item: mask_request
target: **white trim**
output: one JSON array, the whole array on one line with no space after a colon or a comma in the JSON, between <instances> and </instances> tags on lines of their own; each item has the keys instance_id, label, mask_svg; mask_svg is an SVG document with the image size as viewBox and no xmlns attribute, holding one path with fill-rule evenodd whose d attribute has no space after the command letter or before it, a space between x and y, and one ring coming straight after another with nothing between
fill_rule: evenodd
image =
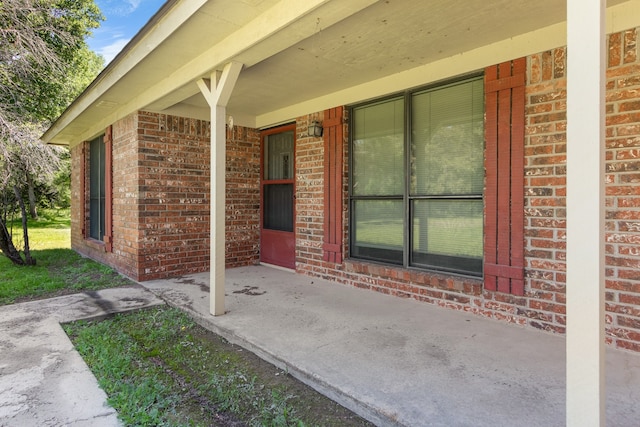
<instances>
[{"instance_id":1,"label":"white trim","mask_svg":"<svg viewBox=\"0 0 640 427\"><path fill-rule=\"evenodd\" d=\"M208 0L191 0L187 1L175 1L167 2L97 77L73 102L44 134L42 140L50 141L65 128L70 126L84 110L92 108L92 104L99 101L100 97L110 88L118 84L121 78L134 68L167 39L202 7ZM110 114L108 120L104 120L97 124L97 128L103 128L135 110L131 110L122 114L116 115ZM83 133L81 138L77 141L69 142L76 144L92 135L93 129Z\"/></svg>"},{"instance_id":2,"label":"white trim","mask_svg":"<svg viewBox=\"0 0 640 427\"><path fill-rule=\"evenodd\" d=\"M271 268L282 271L292 273L296 273L296 270L294 269L289 268L272 264L260 261L260 265L270 268Z\"/></svg>"},{"instance_id":3,"label":"white trim","mask_svg":"<svg viewBox=\"0 0 640 427\"><path fill-rule=\"evenodd\" d=\"M606 58L605 30L606 0L567 0L568 25L567 30L567 191L566 204L567 208L566 293L567 334L566 339L566 415L567 426L603 426L605 421L604 289L604 161Z\"/></svg>"},{"instance_id":4,"label":"white trim","mask_svg":"<svg viewBox=\"0 0 640 427\"><path fill-rule=\"evenodd\" d=\"M225 241L225 196L226 178L225 174L226 156L226 106L244 64L233 62L229 62L225 66L221 74L214 70L209 81L202 79L197 82L200 89L210 107L211 115L210 178L210 313L216 316L225 314Z\"/></svg>"}]
</instances>

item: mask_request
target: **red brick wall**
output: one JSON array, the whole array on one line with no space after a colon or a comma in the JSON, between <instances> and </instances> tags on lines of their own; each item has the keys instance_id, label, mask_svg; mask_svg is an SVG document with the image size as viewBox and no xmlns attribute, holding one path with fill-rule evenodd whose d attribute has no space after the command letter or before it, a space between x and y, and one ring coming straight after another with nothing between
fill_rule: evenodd
<instances>
[{"instance_id":1,"label":"red brick wall","mask_svg":"<svg viewBox=\"0 0 640 427\"><path fill-rule=\"evenodd\" d=\"M323 254L322 249L324 230L324 218L323 214L324 206L324 143L322 137L317 138L307 136L307 128L313 116L303 116L296 119L295 175L296 179L296 223L295 227L296 237L296 261L297 269L301 271L313 270L316 266L322 265Z\"/></svg>"},{"instance_id":2,"label":"red brick wall","mask_svg":"<svg viewBox=\"0 0 640 427\"><path fill-rule=\"evenodd\" d=\"M136 141L138 121L136 115L131 115L117 122L112 127L112 158L113 196L112 201L113 249L112 257L122 273L131 277L138 277L137 261L138 243L138 223L140 215L137 206L139 195L138 181L139 181Z\"/></svg>"},{"instance_id":3,"label":"red brick wall","mask_svg":"<svg viewBox=\"0 0 640 427\"><path fill-rule=\"evenodd\" d=\"M528 60L526 100L525 181L525 207L526 289L523 297L482 290L482 280L422 272L352 260L339 265L322 261L323 187L322 162L323 140L304 137L308 117L298 117L297 178L298 214L297 229L297 268L299 272L385 293L419 300L488 317L559 333L565 332L566 185L566 48L560 48L529 56ZM638 31L634 29L610 36L607 77L606 232L607 341L617 347L640 352L640 61L638 53ZM345 165L344 191L346 207L348 177ZM345 233L345 253L349 250ZM345 211L344 225L348 224ZM345 142L345 160L348 147Z\"/></svg>"},{"instance_id":4,"label":"red brick wall","mask_svg":"<svg viewBox=\"0 0 640 427\"><path fill-rule=\"evenodd\" d=\"M631 30L610 35L608 41L608 58L606 104L606 279L607 341L617 347L640 351L640 220L640 64L638 53L638 30ZM527 228L528 272L530 293L525 314L533 326L560 332L564 332L565 318L565 210L566 92L566 49L560 48L531 57L528 92L527 191L527 214L529 219Z\"/></svg>"},{"instance_id":5,"label":"red brick wall","mask_svg":"<svg viewBox=\"0 0 640 427\"><path fill-rule=\"evenodd\" d=\"M138 279L145 280L167 277L208 270L209 253L209 125L206 121L142 112L138 116L138 155L139 213L140 217L139 230Z\"/></svg>"},{"instance_id":6,"label":"red brick wall","mask_svg":"<svg viewBox=\"0 0 640 427\"><path fill-rule=\"evenodd\" d=\"M113 246L111 252L106 252L105 247L101 242L84 238L81 228L88 227L89 209L89 180L90 172L88 167L89 151L87 143L83 143L71 149L72 169L71 189L72 193L71 214L71 245L73 249L86 256L108 265L117 266L119 272L133 278L137 278L137 230L136 226L138 215L136 204L138 199L137 180L137 160L135 144L136 132L136 116L129 116L113 125L112 161L113 195L112 217L113 221ZM79 175L82 169L81 163L87 165L84 169L86 186L82 187L82 181ZM83 148L86 144L86 149L83 155Z\"/></svg>"},{"instance_id":7,"label":"red brick wall","mask_svg":"<svg viewBox=\"0 0 640 427\"><path fill-rule=\"evenodd\" d=\"M79 252L108 265L137 280L150 280L209 270L209 235L210 143L209 122L153 113L139 112L113 124L113 252L105 252L104 244L83 238L81 233L82 217L81 200L87 200L87 194L82 194L80 174L81 162L88 160L87 152L83 160L81 145L72 149L73 174L72 181L72 247ZM259 255L259 133L255 130L237 127L227 133L227 266L237 266L257 263Z\"/></svg>"},{"instance_id":8,"label":"red brick wall","mask_svg":"<svg viewBox=\"0 0 640 427\"><path fill-rule=\"evenodd\" d=\"M537 328L557 332L564 332L565 318L565 244L566 146L566 49L561 48L531 56L528 61L526 98L525 179L525 223L527 294L523 306L522 302L517 311L527 318L529 324Z\"/></svg>"},{"instance_id":9,"label":"red brick wall","mask_svg":"<svg viewBox=\"0 0 640 427\"><path fill-rule=\"evenodd\" d=\"M260 237L260 132L256 129L244 128L236 126L231 130L227 131L226 176L226 267L236 267L259 263Z\"/></svg>"},{"instance_id":10,"label":"red brick wall","mask_svg":"<svg viewBox=\"0 0 640 427\"><path fill-rule=\"evenodd\" d=\"M607 103L606 212L606 240L607 288L606 301L608 338L618 347L640 351L640 130L640 56L638 52L638 28L621 33L612 35L609 40L609 68L607 74Z\"/></svg>"}]
</instances>

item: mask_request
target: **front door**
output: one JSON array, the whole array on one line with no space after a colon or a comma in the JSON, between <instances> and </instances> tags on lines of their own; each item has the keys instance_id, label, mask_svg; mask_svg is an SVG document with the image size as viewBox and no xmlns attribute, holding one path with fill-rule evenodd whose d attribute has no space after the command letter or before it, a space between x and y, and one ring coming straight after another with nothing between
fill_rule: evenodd
<instances>
[{"instance_id":1,"label":"front door","mask_svg":"<svg viewBox=\"0 0 640 427\"><path fill-rule=\"evenodd\" d=\"M261 208L262 212L261 231L261 261L267 263L288 268L295 269L295 234L294 230L295 218L295 187L294 166L295 124L262 131Z\"/></svg>"}]
</instances>

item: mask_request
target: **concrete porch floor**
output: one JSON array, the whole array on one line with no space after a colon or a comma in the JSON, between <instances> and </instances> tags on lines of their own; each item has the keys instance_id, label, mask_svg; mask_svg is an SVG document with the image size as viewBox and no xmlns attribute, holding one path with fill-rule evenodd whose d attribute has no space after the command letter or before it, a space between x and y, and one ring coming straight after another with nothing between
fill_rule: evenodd
<instances>
[{"instance_id":1,"label":"concrete porch floor","mask_svg":"<svg viewBox=\"0 0 640 427\"><path fill-rule=\"evenodd\" d=\"M198 274L171 280L150 281L141 284L171 304L184 309L206 327L255 353L378 425L439 426L560 426L565 424L565 341L562 337L417 302L350 287L319 279L262 266L253 266L226 270L226 315L217 317L209 315L209 274ZM635 426L640 424L640 356L607 348L607 424L613 426Z\"/></svg>"}]
</instances>

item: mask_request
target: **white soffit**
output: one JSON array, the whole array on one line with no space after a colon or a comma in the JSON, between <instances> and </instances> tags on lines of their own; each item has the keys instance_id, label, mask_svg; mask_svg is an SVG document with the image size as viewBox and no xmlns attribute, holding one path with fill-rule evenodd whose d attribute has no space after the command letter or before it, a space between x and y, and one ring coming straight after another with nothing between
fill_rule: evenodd
<instances>
[{"instance_id":1,"label":"white soffit","mask_svg":"<svg viewBox=\"0 0 640 427\"><path fill-rule=\"evenodd\" d=\"M195 82L231 60L245 63L226 111L241 125L260 127L292 119L300 115L330 107L354 102L480 69L485 66L566 44L566 3L558 0L468 0L461 2L446 0L310 0L303 2L296 0L209 0L189 14L183 10L193 0L176 2L161 20L146 30L137 44L128 48L98 85L85 93L45 136L52 142L75 144L96 134L107 125L139 109L177 114L209 120L209 109ZM640 0L609 0L609 32L640 25ZM183 11L176 19L172 16L178 9Z\"/></svg>"}]
</instances>

